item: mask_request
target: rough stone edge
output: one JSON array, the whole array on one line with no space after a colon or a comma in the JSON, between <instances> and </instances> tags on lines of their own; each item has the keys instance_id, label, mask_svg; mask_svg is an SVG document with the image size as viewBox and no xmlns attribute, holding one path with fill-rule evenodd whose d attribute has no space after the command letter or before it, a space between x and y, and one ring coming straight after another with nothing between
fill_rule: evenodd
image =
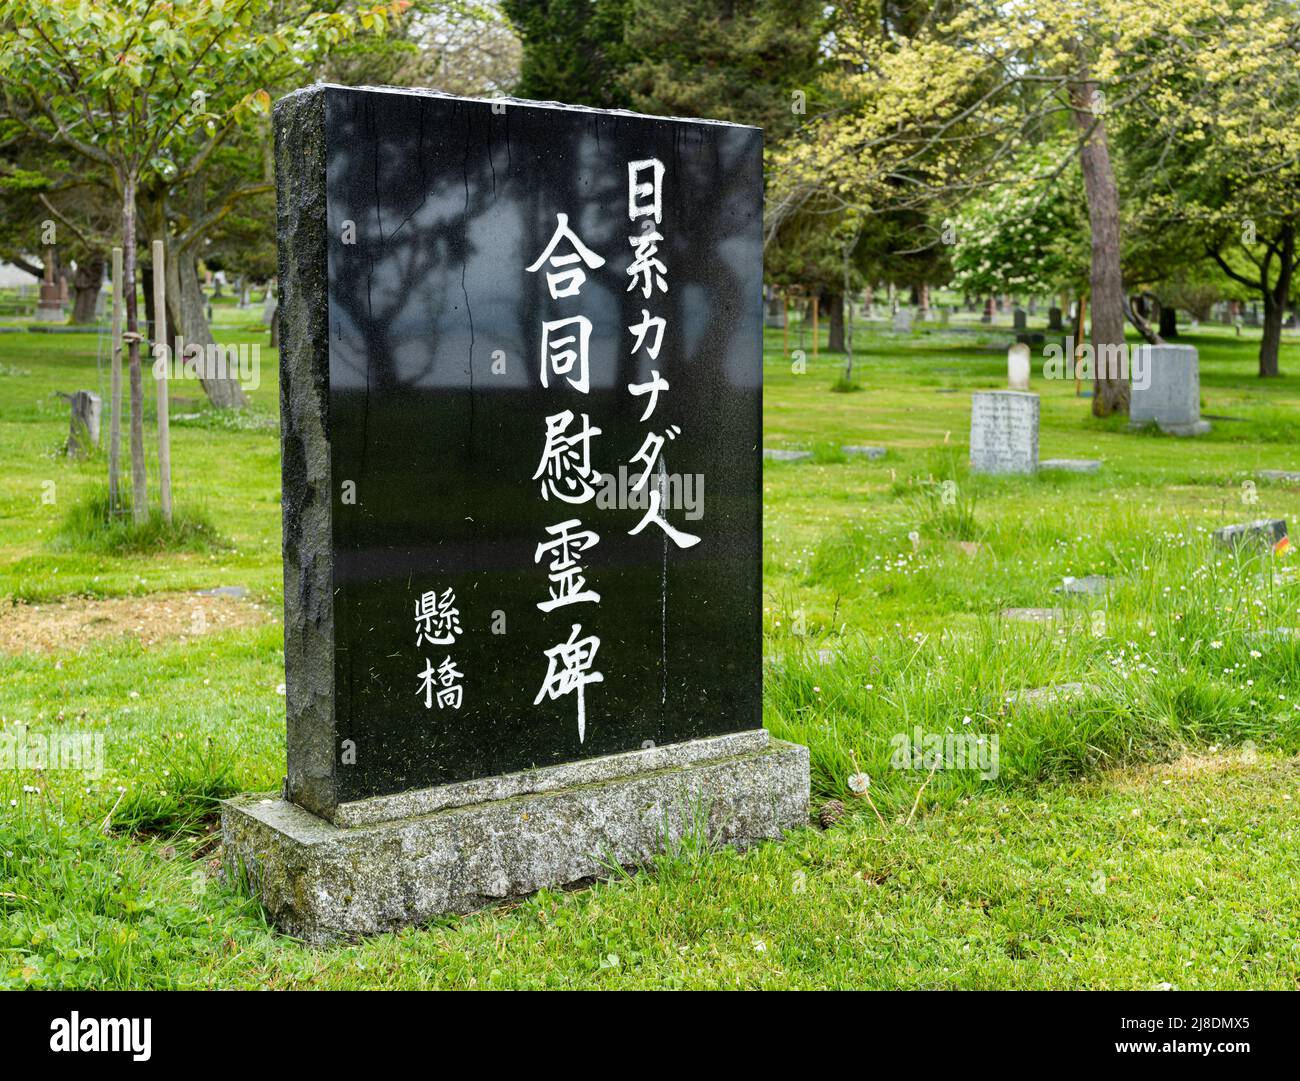
<instances>
[{"instance_id":1,"label":"rough stone edge","mask_svg":"<svg viewBox=\"0 0 1300 1081\"><path fill-rule=\"evenodd\" d=\"M332 503L328 405L329 394L325 88L312 87L281 98L274 107L277 231L281 329L280 360L284 593L287 733L287 796L317 814L331 812L336 801L333 626Z\"/></svg>"},{"instance_id":2,"label":"rough stone edge","mask_svg":"<svg viewBox=\"0 0 1300 1081\"><path fill-rule=\"evenodd\" d=\"M428 814L445 809L546 792L744 754L762 752L769 744L769 732L761 728L537 768L338 804L329 818L338 827L351 828Z\"/></svg>"},{"instance_id":3,"label":"rough stone edge","mask_svg":"<svg viewBox=\"0 0 1300 1081\"><path fill-rule=\"evenodd\" d=\"M463 913L525 896L541 888L573 885L608 876L615 866L640 866L686 835L705 829L713 842L743 848L807 824L810 790L808 749L774 740L767 750L590 785L484 803L374 826L341 829L283 799L244 797L223 801L222 829L226 867L233 880L247 882L279 928L312 944L394 930L448 913Z\"/></svg>"},{"instance_id":4,"label":"rough stone edge","mask_svg":"<svg viewBox=\"0 0 1300 1081\"><path fill-rule=\"evenodd\" d=\"M479 97L454 94L432 88L383 85L364 85L358 86L328 83L319 83L291 92L287 97L319 90L394 94L438 98L484 105L530 107L648 120L655 120L673 123L688 123L762 131L762 128L718 119L650 114L624 109L607 109L543 99L528 99L505 95L489 97Z\"/></svg>"}]
</instances>

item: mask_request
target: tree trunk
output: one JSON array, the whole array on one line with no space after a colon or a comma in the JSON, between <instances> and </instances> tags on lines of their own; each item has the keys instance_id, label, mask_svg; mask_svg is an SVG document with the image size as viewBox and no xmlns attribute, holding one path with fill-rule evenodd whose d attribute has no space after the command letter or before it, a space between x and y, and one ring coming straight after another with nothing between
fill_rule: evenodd
<instances>
[{"instance_id":1,"label":"tree trunk","mask_svg":"<svg viewBox=\"0 0 1300 1081\"><path fill-rule=\"evenodd\" d=\"M1259 354L1259 377L1264 378L1278 377L1279 373L1279 355L1282 325L1289 297L1295 262L1295 226L1289 222L1283 228L1278 246L1280 262L1278 280L1275 286L1270 288L1265 276L1262 282L1264 305L1263 329Z\"/></svg>"},{"instance_id":2,"label":"tree trunk","mask_svg":"<svg viewBox=\"0 0 1300 1081\"><path fill-rule=\"evenodd\" d=\"M103 285L105 265L102 255L95 255L78 263L73 282L75 295L73 307L72 324L94 324L98 298Z\"/></svg>"},{"instance_id":3,"label":"tree trunk","mask_svg":"<svg viewBox=\"0 0 1300 1081\"><path fill-rule=\"evenodd\" d=\"M99 446L102 403L98 395L90 391L81 390L71 394L59 393L70 404L70 429L66 447L67 456L83 460Z\"/></svg>"},{"instance_id":4,"label":"tree trunk","mask_svg":"<svg viewBox=\"0 0 1300 1081\"><path fill-rule=\"evenodd\" d=\"M1087 138L1079 154L1084 179L1091 235L1091 337L1094 353L1095 384L1092 411L1098 418L1129 411L1129 386L1126 367L1122 377L1117 365L1112 366L1108 359L1121 357L1125 339L1125 301L1120 261L1119 203L1117 187L1109 152L1104 119L1092 111L1097 89L1096 83L1086 77L1072 86L1072 106L1076 123Z\"/></svg>"},{"instance_id":5,"label":"tree trunk","mask_svg":"<svg viewBox=\"0 0 1300 1081\"><path fill-rule=\"evenodd\" d=\"M166 297L171 326L183 337L186 346L201 345L205 348L215 342L206 317L204 298L199 283L195 260L189 252L177 248L173 237L164 236L166 247L165 257ZM246 396L237 379L201 370L200 381L211 403L218 408L240 408L247 404Z\"/></svg>"},{"instance_id":6,"label":"tree trunk","mask_svg":"<svg viewBox=\"0 0 1300 1081\"><path fill-rule=\"evenodd\" d=\"M843 294L828 292L823 294L823 303L827 311L829 327L827 348L829 352L837 352L841 353L845 352L844 335L844 299Z\"/></svg>"},{"instance_id":7,"label":"tree trunk","mask_svg":"<svg viewBox=\"0 0 1300 1081\"><path fill-rule=\"evenodd\" d=\"M136 262L135 177L129 176L123 179L123 276L126 322L125 340L128 348L130 397L131 401L130 444L132 472L132 518L138 523L144 521L148 515L147 487L143 434L143 391L136 286Z\"/></svg>"},{"instance_id":8,"label":"tree trunk","mask_svg":"<svg viewBox=\"0 0 1300 1081\"><path fill-rule=\"evenodd\" d=\"M1264 303L1264 312L1263 329L1259 354L1259 376L1264 379L1279 376L1279 353L1283 312L1281 308L1275 304L1272 297L1266 293Z\"/></svg>"}]
</instances>

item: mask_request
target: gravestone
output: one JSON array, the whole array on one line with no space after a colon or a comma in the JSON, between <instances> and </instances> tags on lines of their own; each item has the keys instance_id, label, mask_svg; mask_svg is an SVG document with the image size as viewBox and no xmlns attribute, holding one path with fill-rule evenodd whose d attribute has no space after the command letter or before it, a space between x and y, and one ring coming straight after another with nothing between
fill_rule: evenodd
<instances>
[{"instance_id":1,"label":"gravestone","mask_svg":"<svg viewBox=\"0 0 1300 1081\"><path fill-rule=\"evenodd\" d=\"M1110 589L1110 578L1100 575L1089 575L1081 577L1069 576L1064 577L1061 585L1053 587L1053 592L1058 593L1095 596L1104 595Z\"/></svg>"},{"instance_id":2,"label":"gravestone","mask_svg":"<svg viewBox=\"0 0 1300 1081\"><path fill-rule=\"evenodd\" d=\"M1038 394L1008 390L975 392L972 396L970 451L970 465L973 472L995 474L1033 474L1037 471L1040 405Z\"/></svg>"},{"instance_id":3,"label":"gravestone","mask_svg":"<svg viewBox=\"0 0 1300 1081\"><path fill-rule=\"evenodd\" d=\"M893 314L892 330L897 333L910 333L912 329L913 314L911 308L901 307Z\"/></svg>"},{"instance_id":4,"label":"gravestone","mask_svg":"<svg viewBox=\"0 0 1300 1081\"><path fill-rule=\"evenodd\" d=\"M39 297L35 317L39 322L62 322L65 318L64 304L66 299L55 277L54 260L54 248L46 247L44 255L44 275L39 288Z\"/></svg>"},{"instance_id":5,"label":"gravestone","mask_svg":"<svg viewBox=\"0 0 1300 1081\"><path fill-rule=\"evenodd\" d=\"M1030 384L1030 373L1031 367L1029 346L1022 343L1017 343L1009 347L1007 356L1008 370L1008 387L1013 390L1028 391Z\"/></svg>"},{"instance_id":6,"label":"gravestone","mask_svg":"<svg viewBox=\"0 0 1300 1081\"><path fill-rule=\"evenodd\" d=\"M1137 429L1154 423L1165 433L1186 436L1206 434L1210 429L1209 423L1201 419L1198 356L1195 347L1180 345L1143 345L1136 347L1143 355L1135 358L1131 368L1136 380L1131 388L1130 411L1130 425ZM1135 377L1144 363L1149 377L1145 386L1140 386Z\"/></svg>"},{"instance_id":7,"label":"gravestone","mask_svg":"<svg viewBox=\"0 0 1300 1081\"><path fill-rule=\"evenodd\" d=\"M1002 610L1001 615L1003 619L1015 622L1044 623L1056 622L1064 619L1064 611L1059 608L1008 608Z\"/></svg>"},{"instance_id":8,"label":"gravestone","mask_svg":"<svg viewBox=\"0 0 1300 1081\"><path fill-rule=\"evenodd\" d=\"M763 448L763 459L789 462L811 460L812 452L789 449L775 448Z\"/></svg>"},{"instance_id":9,"label":"gravestone","mask_svg":"<svg viewBox=\"0 0 1300 1081\"><path fill-rule=\"evenodd\" d=\"M242 869L275 922L310 941L381 931L608 874L611 865L636 866L696 828L717 842L745 846L808 821L808 751L770 739L761 722L761 565L762 133L754 128L502 99L481 102L422 91L318 85L289 95L275 106L279 252L288 771L283 796L242 796L222 806L227 866Z\"/></svg>"},{"instance_id":10,"label":"gravestone","mask_svg":"<svg viewBox=\"0 0 1300 1081\"><path fill-rule=\"evenodd\" d=\"M1079 682L1071 682L1024 690L1006 696L1006 704L1042 708L1067 705L1072 701L1101 696L1103 688L1095 684Z\"/></svg>"},{"instance_id":11,"label":"gravestone","mask_svg":"<svg viewBox=\"0 0 1300 1081\"><path fill-rule=\"evenodd\" d=\"M950 325L951 317L951 310L949 306L944 305L939 308L940 316L940 325L946 327Z\"/></svg>"},{"instance_id":12,"label":"gravestone","mask_svg":"<svg viewBox=\"0 0 1300 1081\"><path fill-rule=\"evenodd\" d=\"M1251 522L1226 526L1214 531L1213 540L1221 546L1234 548L1244 544L1258 544L1274 547L1288 538L1287 523L1282 519L1260 519Z\"/></svg>"},{"instance_id":13,"label":"gravestone","mask_svg":"<svg viewBox=\"0 0 1300 1081\"><path fill-rule=\"evenodd\" d=\"M1039 471L1054 471L1089 474L1099 472L1102 464L1099 460L1054 458L1041 460L1039 464Z\"/></svg>"},{"instance_id":14,"label":"gravestone","mask_svg":"<svg viewBox=\"0 0 1300 1081\"><path fill-rule=\"evenodd\" d=\"M1288 483L1300 483L1300 471L1274 470L1260 470L1258 476L1263 479Z\"/></svg>"},{"instance_id":15,"label":"gravestone","mask_svg":"<svg viewBox=\"0 0 1300 1081\"><path fill-rule=\"evenodd\" d=\"M865 457L870 460L879 460L884 458L887 452L885 447L866 445L843 445L840 450L846 455Z\"/></svg>"},{"instance_id":16,"label":"gravestone","mask_svg":"<svg viewBox=\"0 0 1300 1081\"><path fill-rule=\"evenodd\" d=\"M781 296L777 294L775 290L768 290L764 308L764 325L770 328L783 329L786 325L786 309Z\"/></svg>"},{"instance_id":17,"label":"gravestone","mask_svg":"<svg viewBox=\"0 0 1300 1081\"><path fill-rule=\"evenodd\" d=\"M1023 331L1027 329L1027 314L1024 309L1017 307L1013 313L1013 326L1016 331Z\"/></svg>"},{"instance_id":18,"label":"gravestone","mask_svg":"<svg viewBox=\"0 0 1300 1081\"><path fill-rule=\"evenodd\" d=\"M1062 319L1063 313L1059 307L1053 306L1049 308L1048 317L1048 331L1054 331L1059 332L1064 330Z\"/></svg>"}]
</instances>

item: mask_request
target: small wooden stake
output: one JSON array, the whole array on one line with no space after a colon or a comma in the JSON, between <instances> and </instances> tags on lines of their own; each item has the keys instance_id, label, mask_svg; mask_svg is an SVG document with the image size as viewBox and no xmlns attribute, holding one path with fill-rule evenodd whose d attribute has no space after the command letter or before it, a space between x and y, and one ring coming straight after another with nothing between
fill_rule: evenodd
<instances>
[{"instance_id":1,"label":"small wooden stake","mask_svg":"<svg viewBox=\"0 0 1300 1081\"><path fill-rule=\"evenodd\" d=\"M812 298L812 351L814 359L818 356L819 348L819 333L818 329L819 315L819 296L814 294Z\"/></svg>"},{"instance_id":2,"label":"small wooden stake","mask_svg":"<svg viewBox=\"0 0 1300 1081\"><path fill-rule=\"evenodd\" d=\"M1086 296L1081 295L1079 299L1075 330L1074 354L1073 358L1076 389L1076 397L1081 395L1081 381L1079 365L1079 358L1083 343L1087 300Z\"/></svg>"},{"instance_id":3,"label":"small wooden stake","mask_svg":"<svg viewBox=\"0 0 1300 1081\"><path fill-rule=\"evenodd\" d=\"M123 252L121 247L113 247L112 255L111 373L110 392L109 487L110 515L117 512L120 506L120 468L122 389L122 368L121 363L123 308Z\"/></svg>"},{"instance_id":4,"label":"small wooden stake","mask_svg":"<svg viewBox=\"0 0 1300 1081\"><path fill-rule=\"evenodd\" d=\"M154 372L157 386L157 422L159 445L160 507L164 523L172 523L172 503L170 457L168 370L168 355L165 339L166 327L164 253L164 241L155 239L152 244L154 307L155 324L154 328L155 356Z\"/></svg>"}]
</instances>

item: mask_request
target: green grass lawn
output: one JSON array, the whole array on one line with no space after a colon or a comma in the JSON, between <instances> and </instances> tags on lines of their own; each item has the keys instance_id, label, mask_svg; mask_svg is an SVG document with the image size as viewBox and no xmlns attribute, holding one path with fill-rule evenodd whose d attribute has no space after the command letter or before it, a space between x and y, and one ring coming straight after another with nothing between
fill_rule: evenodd
<instances>
[{"instance_id":1,"label":"green grass lawn","mask_svg":"<svg viewBox=\"0 0 1300 1081\"><path fill-rule=\"evenodd\" d=\"M830 799L847 805L843 821L740 855L694 840L644 873L350 946L310 951L269 931L255 906L213 874L212 801L234 791L274 789L283 773L279 472L274 351L262 348L261 383L241 416L210 413L196 384L173 388L174 502L218 533L177 551L105 550L66 525L104 487L104 456L79 464L60 456L68 412L54 391L107 390L106 349L94 335L0 335L0 623L54 617L71 598L174 597L212 586L244 585L261 610L244 628L196 634L185 604L150 628L0 656L0 728L102 735L103 775L6 773L0 781L0 986L470 986L1295 987L1298 979L1295 813L1300 745L1300 638L1267 632L1300 626L1296 559L1213 549L1208 532L1225 523L1275 515L1295 523L1299 488L1257 480L1260 468L1300 470L1300 378L1256 379L1255 339L1212 327L1184 339L1200 349L1204 413L1228 418L1197 441L1126 432L1122 420L1095 421L1071 384L1034 381L1042 400L1041 456L1101 458L1099 475L998 479L968 476L969 391L1006 384L998 338L934 330L902 337L858 328L853 393L831 392L843 358L823 353L798 375L771 330L765 360L765 446L812 449L812 462L767 463L764 476L765 723L811 749L815 813ZM996 770L899 768L897 739L916 730L997 744ZM221 340L266 343L258 312L218 308ZM1066 681L1088 685L1080 698L1030 706L1016 692ZM1065 575L1109 575L1108 598L1053 594ZM1020 624L998 618L1004 607L1059 607L1054 623ZM884 461L844 457L841 444L886 445ZM855 771L871 775L870 804L847 787ZM1300 343L1284 342L1282 370L1300 371Z\"/></svg>"}]
</instances>

